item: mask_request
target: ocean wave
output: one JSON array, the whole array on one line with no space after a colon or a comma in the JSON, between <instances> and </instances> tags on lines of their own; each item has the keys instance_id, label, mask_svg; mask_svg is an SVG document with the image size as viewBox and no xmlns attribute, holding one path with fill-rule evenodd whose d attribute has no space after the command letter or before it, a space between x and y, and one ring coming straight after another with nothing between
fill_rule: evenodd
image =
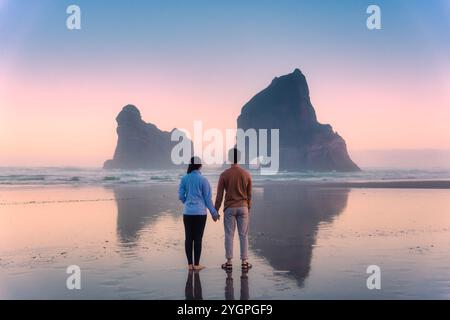
<instances>
[{"instance_id":1,"label":"ocean wave","mask_svg":"<svg viewBox=\"0 0 450 320\"><path fill-rule=\"evenodd\" d=\"M173 181L177 180L173 177L169 176L154 176L150 177L151 180L162 181Z\"/></svg>"},{"instance_id":2,"label":"ocean wave","mask_svg":"<svg viewBox=\"0 0 450 320\"><path fill-rule=\"evenodd\" d=\"M0 185L10 186L53 185L88 185L143 184L177 183L186 172L179 170L118 170L106 171L102 169L82 168L41 168L0 168ZM450 170L438 169L423 170L415 169L406 170L390 169L372 169L368 168L360 172L315 172L311 171L299 172L281 172L277 175L267 176L261 176L258 171L251 171L254 181L280 181L333 182L361 182L399 180L450 180ZM202 173L210 180L211 184L216 184L221 170L213 170L205 168Z\"/></svg>"},{"instance_id":3,"label":"ocean wave","mask_svg":"<svg viewBox=\"0 0 450 320\"><path fill-rule=\"evenodd\" d=\"M120 180L120 177L110 176L106 176L102 179L105 181L116 181Z\"/></svg>"},{"instance_id":4,"label":"ocean wave","mask_svg":"<svg viewBox=\"0 0 450 320\"><path fill-rule=\"evenodd\" d=\"M12 174L14 175L8 175L0 176L0 181L43 181L47 178L46 177L45 175L16 175Z\"/></svg>"}]
</instances>

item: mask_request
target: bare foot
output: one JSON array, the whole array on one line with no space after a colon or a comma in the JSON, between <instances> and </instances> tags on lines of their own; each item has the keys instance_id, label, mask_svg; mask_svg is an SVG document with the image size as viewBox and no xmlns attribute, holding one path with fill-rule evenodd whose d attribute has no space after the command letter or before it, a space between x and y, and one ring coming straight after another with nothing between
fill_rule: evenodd
<instances>
[{"instance_id":1,"label":"bare foot","mask_svg":"<svg viewBox=\"0 0 450 320\"><path fill-rule=\"evenodd\" d=\"M194 265L194 270L199 271L205 268L205 266L201 265Z\"/></svg>"},{"instance_id":2,"label":"bare foot","mask_svg":"<svg viewBox=\"0 0 450 320\"><path fill-rule=\"evenodd\" d=\"M193 270L194 268L192 264L189 264L188 266L188 270Z\"/></svg>"}]
</instances>

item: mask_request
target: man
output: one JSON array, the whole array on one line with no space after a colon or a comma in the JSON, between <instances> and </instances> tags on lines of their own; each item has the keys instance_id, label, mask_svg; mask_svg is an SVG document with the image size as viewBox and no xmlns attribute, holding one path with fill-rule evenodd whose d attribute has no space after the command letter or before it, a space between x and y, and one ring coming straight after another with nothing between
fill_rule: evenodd
<instances>
[{"instance_id":1,"label":"man","mask_svg":"<svg viewBox=\"0 0 450 320\"><path fill-rule=\"evenodd\" d=\"M240 152L235 148L230 150L229 155L231 166L221 174L219 179L215 204L215 207L218 212L222 203L224 191L226 191L224 206L224 221L226 261L222 266L223 269L232 270L233 248L233 243L234 233L237 225L240 243L240 251L242 263L242 268L245 272L253 266L248 262L248 239L249 217L249 211L251 207L252 181L250 173L239 166Z\"/></svg>"}]
</instances>

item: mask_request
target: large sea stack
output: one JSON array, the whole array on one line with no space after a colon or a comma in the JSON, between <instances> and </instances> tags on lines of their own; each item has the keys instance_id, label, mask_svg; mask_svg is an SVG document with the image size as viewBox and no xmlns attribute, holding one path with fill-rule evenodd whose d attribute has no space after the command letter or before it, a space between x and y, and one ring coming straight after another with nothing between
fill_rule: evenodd
<instances>
[{"instance_id":1,"label":"large sea stack","mask_svg":"<svg viewBox=\"0 0 450 320\"><path fill-rule=\"evenodd\" d=\"M117 128L118 140L115 152L112 160L107 160L104 164L104 169L166 169L178 167L171 161L171 154L172 148L177 142L171 142L171 134L175 129L170 132L163 131L159 129L153 124L144 122L141 117L140 111L133 105L126 105L116 118L118 126Z\"/></svg>"},{"instance_id":2,"label":"large sea stack","mask_svg":"<svg viewBox=\"0 0 450 320\"><path fill-rule=\"evenodd\" d=\"M304 170L327 171L360 171L359 167L350 159L344 139L334 131L330 124L321 124L317 120L314 108L311 104L308 85L305 77L299 69L295 69L294 72L280 77L276 77L268 87L253 97L242 109L237 121L237 127L246 130L250 128L259 129L279 129L280 143L280 170L287 170L291 171Z\"/></svg>"}]
</instances>

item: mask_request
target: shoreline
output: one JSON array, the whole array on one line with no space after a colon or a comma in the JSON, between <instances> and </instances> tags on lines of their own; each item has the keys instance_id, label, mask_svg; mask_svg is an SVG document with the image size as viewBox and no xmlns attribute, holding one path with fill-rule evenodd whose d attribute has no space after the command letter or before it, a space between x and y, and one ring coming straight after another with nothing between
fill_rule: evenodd
<instances>
[{"instance_id":1,"label":"shoreline","mask_svg":"<svg viewBox=\"0 0 450 320\"><path fill-rule=\"evenodd\" d=\"M293 185L307 187L343 188L373 188L396 189L450 189L450 180L400 180L378 181L315 181L293 180L264 180L254 179L252 185L256 187L266 185ZM44 184L40 185L34 184L18 184L4 185L0 184L0 189L8 190L21 189L23 190L60 188L67 189L79 189L97 187L102 187L106 189L134 187L153 187L173 185L178 185L179 181L165 181L158 183L133 183L121 184L123 183L111 184ZM216 183L213 179L210 183Z\"/></svg>"},{"instance_id":2,"label":"shoreline","mask_svg":"<svg viewBox=\"0 0 450 320\"><path fill-rule=\"evenodd\" d=\"M372 188L395 189L450 189L450 180L416 180L412 181L404 180L399 180L397 181L377 181L355 182L323 182L319 181L315 182L297 181L271 181L255 182L254 185L257 186L261 184L286 185L292 184L293 185L300 185L306 187L346 188Z\"/></svg>"}]
</instances>

